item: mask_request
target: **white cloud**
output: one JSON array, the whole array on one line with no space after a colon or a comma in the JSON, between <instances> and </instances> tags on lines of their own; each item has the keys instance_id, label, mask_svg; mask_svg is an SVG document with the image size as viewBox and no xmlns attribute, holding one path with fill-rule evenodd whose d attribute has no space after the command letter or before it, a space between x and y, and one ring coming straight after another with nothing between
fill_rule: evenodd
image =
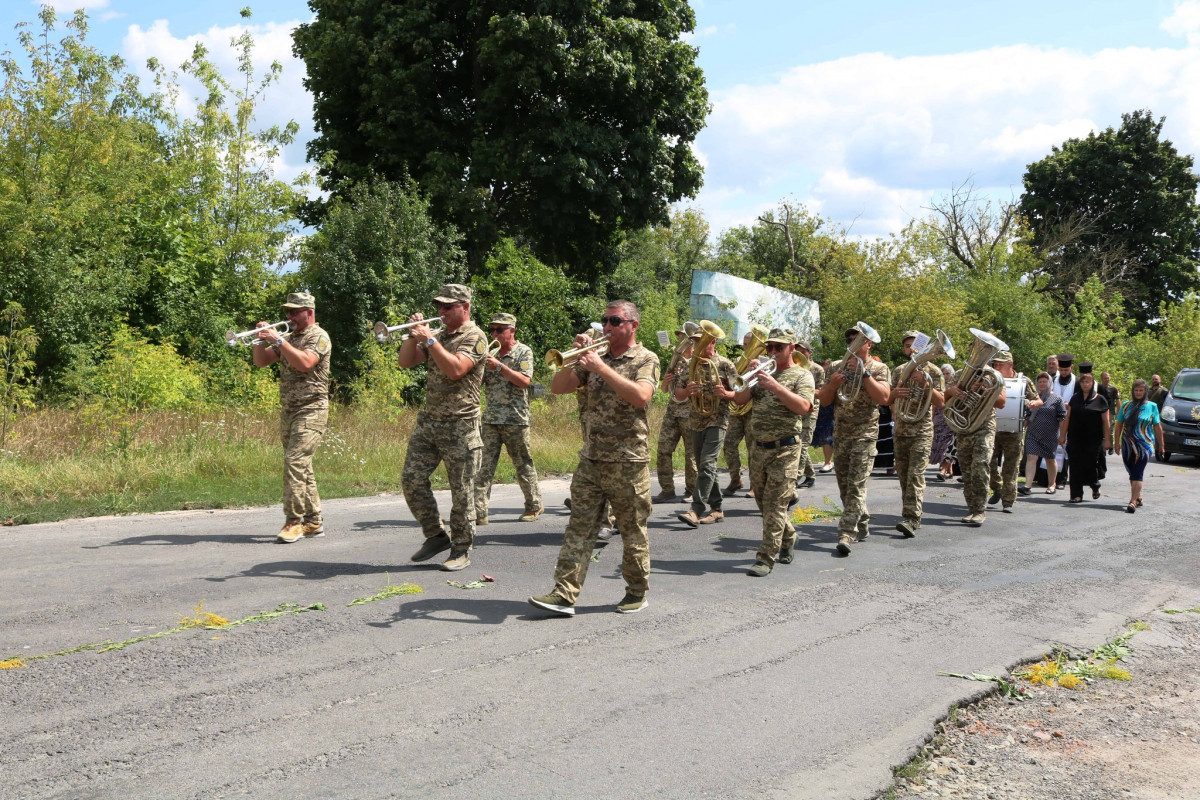
<instances>
[{"instance_id":1,"label":"white cloud","mask_svg":"<svg viewBox=\"0 0 1200 800\"><path fill-rule=\"evenodd\" d=\"M1185 37L1192 46L1200 43L1200 0L1186 0L1176 4L1174 12L1161 23L1161 29L1173 35Z\"/></svg>"},{"instance_id":2,"label":"white cloud","mask_svg":"<svg viewBox=\"0 0 1200 800\"><path fill-rule=\"evenodd\" d=\"M109 4L109 0L32 0L31 4L37 6L50 5L58 14L71 13L79 9L90 10L106 9Z\"/></svg>"}]
</instances>

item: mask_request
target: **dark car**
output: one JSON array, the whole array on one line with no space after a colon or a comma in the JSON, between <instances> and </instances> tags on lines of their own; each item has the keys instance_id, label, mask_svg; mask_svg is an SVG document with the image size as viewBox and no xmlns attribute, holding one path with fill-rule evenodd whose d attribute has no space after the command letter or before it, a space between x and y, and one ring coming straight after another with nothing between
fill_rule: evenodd
<instances>
[{"instance_id":1,"label":"dark car","mask_svg":"<svg viewBox=\"0 0 1200 800\"><path fill-rule=\"evenodd\" d=\"M1166 455L1159 460L1169 460L1172 454L1181 453L1200 457L1200 369L1182 369L1174 380L1161 411L1161 417L1164 432Z\"/></svg>"}]
</instances>

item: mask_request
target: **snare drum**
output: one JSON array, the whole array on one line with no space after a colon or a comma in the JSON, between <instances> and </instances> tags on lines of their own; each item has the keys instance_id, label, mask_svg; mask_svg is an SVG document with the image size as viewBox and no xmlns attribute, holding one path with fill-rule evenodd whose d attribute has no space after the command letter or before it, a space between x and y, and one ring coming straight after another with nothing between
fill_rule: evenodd
<instances>
[{"instance_id":1,"label":"snare drum","mask_svg":"<svg viewBox=\"0 0 1200 800\"><path fill-rule=\"evenodd\" d=\"M997 433L1022 433L1025 428L1027 416L1025 398L1026 386L1028 380L1022 373L1013 378L1004 378L1006 402L1004 407L996 410Z\"/></svg>"}]
</instances>

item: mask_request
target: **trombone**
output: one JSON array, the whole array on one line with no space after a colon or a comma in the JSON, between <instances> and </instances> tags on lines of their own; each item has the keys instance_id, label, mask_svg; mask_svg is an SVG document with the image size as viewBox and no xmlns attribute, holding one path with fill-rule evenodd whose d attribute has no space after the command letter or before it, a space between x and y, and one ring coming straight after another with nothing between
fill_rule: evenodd
<instances>
[{"instance_id":1,"label":"trombone","mask_svg":"<svg viewBox=\"0 0 1200 800\"><path fill-rule=\"evenodd\" d=\"M596 333L602 331L603 327L598 323L592 323L588 331L580 335L594 337L588 344L564 351L551 350L546 353L545 362L553 371L573 367L578 360L584 353L593 351L602 356L606 354L609 347L608 334L602 334L597 337Z\"/></svg>"},{"instance_id":2,"label":"trombone","mask_svg":"<svg viewBox=\"0 0 1200 800\"><path fill-rule=\"evenodd\" d=\"M292 329L290 322L285 320L271 325L256 328L242 332L236 332L230 329L226 332L225 337L228 345L232 347L240 345L246 347L252 347L263 342L256 335L266 328L273 328L278 330L281 335L290 333Z\"/></svg>"},{"instance_id":3,"label":"trombone","mask_svg":"<svg viewBox=\"0 0 1200 800\"><path fill-rule=\"evenodd\" d=\"M376 340L382 345L396 340L396 332L408 329L425 323L430 326L431 333L439 333L444 327L444 321L442 317L438 316L432 318L406 323L394 326L388 326L381 321L375 323L373 330ZM409 338L409 334L402 334L399 341L403 341Z\"/></svg>"}]
</instances>

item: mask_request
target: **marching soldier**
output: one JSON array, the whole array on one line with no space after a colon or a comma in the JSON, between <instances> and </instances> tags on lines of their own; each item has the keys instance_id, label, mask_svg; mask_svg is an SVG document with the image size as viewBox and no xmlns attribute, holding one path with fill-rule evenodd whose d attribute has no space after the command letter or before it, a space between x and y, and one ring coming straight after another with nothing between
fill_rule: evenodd
<instances>
[{"instance_id":1,"label":"marching soldier","mask_svg":"<svg viewBox=\"0 0 1200 800\"><path fill-rule=\"evenodd\" d=\"M690 408L687 421L688 433L697 461L697 476L690 510L677 517L693 529L699 525L723 521L722 496L718 482L717 463L729 421L729 401L734 395L732 388L737 377L733 362L715 352L716 340L710 338L699 358L715 361L718 380L711 386L704 386L697 382L690 381L688 368L677 372L673 394L673 399L690 405L693 397L709 394L717 400L712 414L705 414L696 408ZM706 503L710 513L705 514Z\"/></svg>"},{"instance_id":2,"label":"marching soldier","mask_svg":"<svg viewBox=\"0 0 1200 800\"><path fill-rule=\"evenodd\" d=\"M888 367L870 353L872 343L864 338L864 342L855 354L856 359L846 358L833 364L828 382L817 393L817 399L823 404L832 404L834 408L834 469L843 508L838 527L839 542L836 549L843 555L849 555L852 545L865 539L869 534L870 515L865 500L867 483L874 461L879 424L879 406L888 403L890 373ZM838 391L843 384L857 375L862 368L862 385L852 402L845 403L838 396ZM856 327L845 330L846 345L852 344L861 333Z\"/></svg>"},{"instance_id":3,"label":"marching soldier","mask_svg":"<svg viewBox=\"0 0 1200 800\"><path fill-rule=\"evenodd\" d=\"M910 379L913 386L898 386L903 364L897 366L892 372L889 405L893 407L894 438L894 461L902 492L902 519L895 528L907 538L912 538L921 525L925 484L925 473L931 451L934 432L933 421L933 410L944 405L944 380L941 370L932 363L926 363L921 371L914 371ZM912 393L923 393L927 388L931 393L930 406L920 420L914 423L905 422L896 411L896 406L903 406ZM920 334L916 330L903 333L902 351L907 358L912 356L914 342Z\"/></svg>"},{"instance_id":4,"label":"marching soldier","mask_svg":"<svg viewBox=\"0 0 1200 800\"><path fill-rule=\"evenodd\" d=\"M485 335L470 319L471 288L460 284L445 284L433 299L445 326L434 335L428 325L415 325L399 349L398 364L402 369L428 363L425 409L418 414L417 424L409 440L402 476L403 493L410 510L421 525L426 541L412 556L413 561L422 562L448 549L450 554L442 569L456 572L470 565L469 552L475 535L475 476L479 471L482 442L480 428L480 396L488 344ZM445 464L452 497L449 536L445 530L430 483L430 477L440 462ZM424 321L424 317L416 312L409 321Z\"/></svg>"},{"instance_id":5,"label":"marching soldier","mask_svg":"<svg viewBox=\"0 0 1200 800\"><path fill-rule=\"evenodd\" d=\"M523 522L534 521L544 511L539 490L538 478L530 450L530 389L533 373L533 357L531 348L515 339L516 317L510 314L500 313L494 315L489 325L489 333L501 345L495 356L489 355L485 362L484 382L487 395L487 404L482 421L482 438L483 444L480 468L475 481L476 526L488 524L488 500L502 445L507 450L524 496L524 512L518 519Z\"/></svg>"},{"instance_id":6,"label":"marching soldier","mask_svg":"<svg viewBox=\"0 0 1200 800\"><path fill-rule=\"evenodd\" d=\"M975 431L963 434L956 433L956 455L962 472L964 495L968 513L960 522L979 528L985 520L985 505L987 498L990 473L989 467L993 450L996 430L996 420L995 409L1005 407L1006 395L1001 392L992 409L986 414L985 422ZM963 374L961 368L955 374L944 395L948 399L964 394L964 390L957 385ZM977 383L974 390L982 390L982 384Z\"/></svg>"},{"instance_id":7,"label":"marching soldier","mask_svg":"<svg viewBox=\"0 0 1200 800\"><path fill-rule=\"evenodd\" d=\"M811 412L813 406L814 382L812 374L792 362L795 336L780 328L774 328L767 335L767 352L775 361L775 375L760 374L755 386L737 391L733 401L743 403L753 399L755 420L751 436L748 440L751 484L763 518L763 537L754 564L748 571L749 576L764 577L771 572L776 562L787 564L793 561L796 532L788 517L788 509L796 498L796 476L800 458L802 417Z\"/></svg>"},{"instance_id":8,"label":"marching soldier","mask_svg":"<svg viewBox=\"0 0 1200 800\"><path fill-rule=\"evenodd\" d=\"M816 471L813 466L809 449L813 440L820 404L814 400L812 410L802 418L800 463L797 474L798 481L797 488L802 489L810 488L815 485L815 477ZM814 380L814 392L822 386L825 380L825 372L823 367L812 360L813 349L807 341L799 339L795 349L805 356L808 362L807 368Z\"/></svg>"},{"instance_id":9,"label":"marching soldier","mask_svg":"<svg viewBox=\"0 0 1200 800\"><path fill-rule=\"evenodd\" d=\"M671 397L663 418L658 439L656 468L660 492L652 498L657 503L677 500L674 483L673 453L680 441L684 443L685 457L685 470L684 499L693 499L697 472L696 453L688 425L691 404L685 399L681 401L674 396L674 384L681 373L686 378L691 350L690 346L678 361L674 374L663 375L660 390ZM678 330L674 332L681 342L686 331Z\"/></svg>"},{"instance_id":10,"label":"marching soldier","mask_svg":"<svg viewBox=\"0 0 1200 800\"><path fill-rule=\"evenodd\" d=\"M313 455L326 429L329 409L328 391L330 372L331 343L328 334L315 322L315 300L308 292L290 293L282 306L292 329L286 336L263 322L259 322L258 343L253 352L253 362L258 368L280 363L281 436L284 453L284 480L283 507L285 522L277 537L278 542L292 543L301 538L324 536L321 506L312 465Z\"/></svg>"},{"instance_id":11,"label":"marching soldier","mask_svg":"<svg viewBox=\"0 0 1200 800\"><path fill-rule=\"evenodd\" d=\"M558 371L551 381L551 392L566 395L587 382L586 436L571 486L571 514L555 570L555 588L547 595L529 597L531 605L565 616L575 615L575 604L584 583L597 536L596 524L605 501L611 502L623 542L622 572L627 591L615 610L619 613L636 613L646 607L650 566L647 522L651 509L647 407L659 382L659 357L635 341L640 318L637 308L628 301L612 301L601 320L610 341L607 353L602 356L591 350L580 355L575 367Z\"/></svg>"},{"instance_id":12,"label":"marching soldier","mask_svg":"<svg viewBox=\"0 0 1200 800\"><path fill-rule=\"evenodd\" d=\"M753 409L748 408L740 414L732 413L723 444L723 452L729 473L729 484L722 492L725 497L732 496L743 487L741 476L741 460L739 446L744 437L749 443L749 431ZM752 330L744 335L742 342L743 353L749 348L753 338L753 330L759 331L761 335L767 335L767 330L761 326L755 325Z\"/></svg>"},{"instance_id":13,"label":"marching soldier","mask_svg":"<svg viewBox=\"0 0 1200 800\"><path fill-rule=\"evenodd\" d=\"M993 506L1002 501L1001 511L1010 514L1017 495L1017 479L1023 459L1024 430L1007 432L996 431L990 464L990 485L991 495L986 502ZM1016 378L1011 351L1001 349L993 358L991 364L1004 378ZM1041 407L1043 403L1033 382L1025 380L1024 407L1030 409Z\"/></svg>"}]
</instances>

